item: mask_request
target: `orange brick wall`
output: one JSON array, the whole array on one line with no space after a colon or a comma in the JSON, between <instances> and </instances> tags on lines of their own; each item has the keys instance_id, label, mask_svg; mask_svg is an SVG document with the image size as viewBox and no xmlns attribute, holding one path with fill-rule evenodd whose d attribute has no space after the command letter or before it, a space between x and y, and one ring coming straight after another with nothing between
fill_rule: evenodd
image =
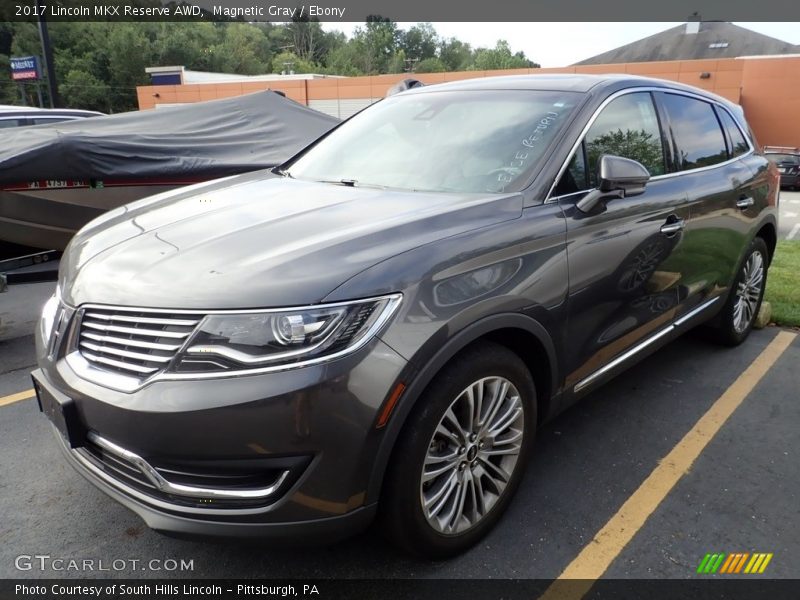
<instances>
[{"instance_id":1,"label":"orange brick wall","mask_svg":"<svg viewBox=\"0 0 800 600\"><path fill-rule=\"evenodd\" d=\"M779 59L749 59L745 62L742 81L742 105L759 142L764 145L772 145L800 147L800 57L787 57Z\"/></svg>"},{"instance_id":2,"label":"orange brick wall","mask_svg":"<svg viewBox=\"0 0 800 600\"><path fill-rule=\"evenodd\" d=\"M417 74L413 76L427 84L463 79L499 75L553 73L578 73L595 74L624 73L673 80L711 91L743 106L751 124L761 144L800 146L800 58L784 57L769 59L731 59L671 61L578 66L559 68L522 69L499 71L471 71L447 73ZM392 85L409 76L402 74L346 78L187 85L141 86L137 88L139 107L143 110L152 108L158 103L194 102L229 97L267 89L281 90L290 98L305 104L312 100L341 99L381 99ZM704 71L711 75L706 79L699 78Z\"/></svg>"}]
</instances>

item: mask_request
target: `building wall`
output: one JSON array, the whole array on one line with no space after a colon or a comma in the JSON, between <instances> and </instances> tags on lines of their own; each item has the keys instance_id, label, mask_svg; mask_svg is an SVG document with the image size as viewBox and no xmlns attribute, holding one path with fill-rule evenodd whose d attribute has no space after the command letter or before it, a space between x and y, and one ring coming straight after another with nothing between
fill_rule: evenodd
<instances>
[{"instance_id":1,"label":"building wall","mask_svg":"<svg viewBox=\"0 0 800 600\"><path fill-rule=\"evenodd\" d=\"M743 95L741 103L760 144L770 145L800 147L800 57L787 57L778 59L746 59L742 80Z\"/></svg>"},{"instance_id":2,"label":"building wall","mask_svg":"<svg viewBox=\"0 0 800 600\"><path fill-rule=\"evenodd\" d=\"M620 73L647 76L676 81L711 91L743 106L749 121L761 144L800 146L800 74L800 57L761 58L673 61L574 66L561 68L522 69L499 71L472 71L413 75L427 85L455 80L500 75L554 73L576 73L597 74ZM345 118L384 96L390 87L409 76L402 74L331 79L317 79L297 81L272 81L185 85L141 86L137 88L139 105L142 110L153 108L158 104L169 104L217 99L268 89L280 90L292 99L332 115ZM709 73L709 78L701 78L701 73Z\"/></svg>"}]
</instances>

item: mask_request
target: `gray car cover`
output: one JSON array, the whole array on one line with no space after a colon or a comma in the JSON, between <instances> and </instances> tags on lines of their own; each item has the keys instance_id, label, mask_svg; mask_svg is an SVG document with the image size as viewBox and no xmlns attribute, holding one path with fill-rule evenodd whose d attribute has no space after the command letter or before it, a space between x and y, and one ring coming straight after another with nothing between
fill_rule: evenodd
<instances>
[{"instance_id":1,"label":"gray car cover","mask_svg":"<svg viewBox=\"0 0 800 600\"><path fill-rule=\"evenodd\" d=\"M279 165L339 123L338 119L308 108L273 91L264 91L237 97L152 110L89 118L49 125L0 130L0 184L45 180L136 179L187 177L215 178Z\"/></svg>"}]
</instances>

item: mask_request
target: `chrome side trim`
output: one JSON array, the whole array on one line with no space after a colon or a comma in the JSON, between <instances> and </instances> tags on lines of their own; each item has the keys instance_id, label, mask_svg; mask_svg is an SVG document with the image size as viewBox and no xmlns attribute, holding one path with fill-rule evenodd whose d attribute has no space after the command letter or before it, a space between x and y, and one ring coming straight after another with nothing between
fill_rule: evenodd
<instances>
[{"instance_id":1,"label":"chrome side trim","mask_svg":"<svg viewBox=\"0 0 800 600\"><path fill-rule=\"evenodd\" d=\"M215 499L266 499L278 490L288 475L289 471L284 471L275 482L268 487L235 491L210 488L209 489L172 483L163 478L152 466L139 456L103 438L91 431L88 436L92 441L105 450L135 465L150 482L162 492L190 498ZM88 458L86 449L77 448L70 450L71 455L85 468L97 477L112 487L148 505L173 511L196 514L219 515L241 515L262 513L268 511L272 505L244 509L234 508L226 509L198 507L187 507L157 499L131 487L110 475Z\"/></svg>"},{"instance_id":2,"label":"chrome side trim","mask_svg":"<svg viewBox=\"0 0 800 600\"><path fill-rule=\"evenodd\" d=\"M602 110L611 102L618 97L632 93L649 92L665 92L694 98L711 104L725 111L729 114L747 142L749 149L746 153L729 159L721 163L684 171L679 171L651 177L650 181L656 181L692 173L696 173L718 168L724 166L748 156L755 151L750 137L744 133L742 125L737 117L723 105L714 99L682 90L666 87L645 86L620 90L605 99L595 111L587 122L558 172L556 177L550 187L544 203L556 202L561 198L588 191L584 190L561 196L552 196L555 188L583 140Z\"/></svg>"},{"instance_id":3,"label":"chrome side trim","mask_svg":"<svg viewBox=\"0 0 800 600\"><path fill-rule=\"evenodd\" d=\"M673 328L677 328L689 321L719 300L723 296L717 296L701 304L690 311L678 319L673 323Z\"/></svg>"},{"instance_id":4,"label":"chrome side trim","mask_svg":"<svg viewBox=\"0 0 800 600\"><path fill-rule=\"evenodd\" d=\"M717 296L703 303L655 334L636 345L614 359L576 384L572 390L576 393L587 387L604 375L613 370L639 353L660 339L673 332L679 327L692 319L711 306L719 300L722 296Z\"/></svg>"}]
</instances>

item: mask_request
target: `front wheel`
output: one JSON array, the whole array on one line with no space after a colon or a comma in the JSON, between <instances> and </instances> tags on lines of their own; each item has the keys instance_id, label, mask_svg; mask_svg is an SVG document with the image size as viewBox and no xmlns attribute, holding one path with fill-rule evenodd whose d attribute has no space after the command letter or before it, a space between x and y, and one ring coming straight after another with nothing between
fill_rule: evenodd
<instances>
[{"instance_id":1,"label":"front wheel","mask_svg":"<svg viewBox=\"0 0 800 600\"><path fill-rule=\"evenodd\" d=\"M756 237L751 243L740 267L716 328L716 339L723 344L734 346L743 342L749 334L760 309L766 285L769 256L769 251L763 239Z\"/></svg>"},{"instance_id":2,"label":"front wheel","mask_svg":"<svg viewBox=\"0 0 800 600\"><path fill-rule=\"evenodd\" d=\"M515 353L498 344L482 343L465 351L439 373L422 397L406 424L395 449L382 494L381 505L383 526L390 539L411 553L429 558L443 558L463 552L488 533L507 506L519 483L531 447L536 419L536 396L533 380L525 365Z\"/></svg>"}]
</instances>

